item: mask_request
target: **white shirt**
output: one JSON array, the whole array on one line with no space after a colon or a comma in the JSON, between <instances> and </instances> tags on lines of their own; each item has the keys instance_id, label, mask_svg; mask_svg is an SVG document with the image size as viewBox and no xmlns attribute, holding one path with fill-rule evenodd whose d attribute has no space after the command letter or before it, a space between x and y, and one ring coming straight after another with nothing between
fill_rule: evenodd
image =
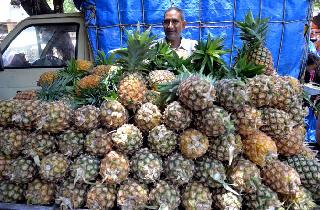
<instances>
[{"instance_id":1,"label":"white shirt","mask_svg":"<svg viewBox=\"0 0 320 210\"><path fill-rule=\"evenodd\" d=\"M186 39L182 38L181 41L180 45L176 48L173 48L177 53L180 57L186 58L190 56L195 50L195 46L198 42L196 40ZM166 39L164 38L157 40L157 42L162 42L160 43L166 42Z\"/></svg>"}]
</instances>

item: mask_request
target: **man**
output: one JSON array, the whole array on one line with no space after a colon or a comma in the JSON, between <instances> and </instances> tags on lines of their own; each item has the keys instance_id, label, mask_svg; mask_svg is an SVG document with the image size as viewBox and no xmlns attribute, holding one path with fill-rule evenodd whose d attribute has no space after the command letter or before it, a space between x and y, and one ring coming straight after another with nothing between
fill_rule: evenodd
<instances>
[{"instance_id":1,"label":"man","mask_svg":"<svg viewBox=\"0 0 320 210\"><path fill-rule=\"evenodd\" d=\"M171 7L165 11L164 16L163 24L164 30L166 37L159 41L165 41L177 52L179 56L186 57L190 56L195 49L195 45L197 44L197 40L186 39L182 38L181 33L184 28L185 28L186 22L184 18L184 14L182 10L176 7Z\"/></svg>"}]
</instances>

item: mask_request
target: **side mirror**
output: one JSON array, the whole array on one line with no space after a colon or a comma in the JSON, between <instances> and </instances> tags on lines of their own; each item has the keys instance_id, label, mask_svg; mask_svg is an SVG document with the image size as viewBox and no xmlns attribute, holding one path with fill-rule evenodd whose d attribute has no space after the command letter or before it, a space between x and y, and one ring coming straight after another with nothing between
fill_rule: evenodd
<instances>
[{"instance_id":1,"label":"side mirror","mask_svg":"<svg viewBox=\"0 0 320 210\"><path fill-rule=\"evenodd\" d=\"M4 67L3 62L1 49L0 52L0 71L4 71Z\"/></svg>"}]
</instances>

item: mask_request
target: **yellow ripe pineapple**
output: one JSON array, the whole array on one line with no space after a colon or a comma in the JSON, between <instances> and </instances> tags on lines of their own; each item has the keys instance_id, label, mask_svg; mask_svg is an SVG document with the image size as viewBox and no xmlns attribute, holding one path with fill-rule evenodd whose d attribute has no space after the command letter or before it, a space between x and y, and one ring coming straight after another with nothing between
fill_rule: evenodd
<instances>
[{"instance_id":1,"label":"yellow ripe pineapple","mask_svg":"<svg viewBox=\"0 0 320 210\"><path fill-rule=\"evenodd\" d=\"M280 138L275 141L277 146L278 153L284 156L290 156L299 154L303 151L302 147L304 146L305 132L306 134L305 128L301 126L297 126L299 127L295 127L291 130L287 132L286 133L283 138Z\"/></svg>"},{"instance_id":2,"label":"yellow ripe pineapple","mask_svg":"<svg viewBox=\"0 0 320 210\"><path fill-rule=\"evenodd\" d=\"M17 92L13 99L20 100L36 100L37 98L37 91L35 90L25 90Z\"/></svg>"},{"instance_id":3,"label":"yellow ripe pineapple","mask_svg":"<svg viewBox=\"0 0 320 210\"><path fill-rule=\"evenodd\" d=\"M98 65L94 67L91 72L93 75L104 76L109 74L111 70L111 65Z\"/></svg>"},{"instance_id":4,"label":"yellow ripe pineapple","mask_svg":"<svg viewBox=\"0 0 320 210\"><path fill-rule=\"evenodd\" d=\"M82 91L86 91L85 90L97 88L100 84L102 77L98 75L88 75L81 79L76 83L76 89L75 89L77 97L78 96L80 96Z\"/></svg>"},{"instance_id":5,"label":"yellow ripe pineapple","mask_svg":"<svg viewBox=\"0 0 320 210\"><path fill-rule=\"evenodd\" d=\"M277 156L277 150L276 143L268 136L265 133L258 131L254 133L247 136L243 141L243 147L244 153L248 158L250 160L256 164L260 166L264 166L266 164L266 160L269 156L273 157Z\"/></svg>"},{"instance_id":6,"label":"yellow ripe pineapple","mask_svg":"<svg viewBox=\"0 0 320 210\"><path fill-rule=\"evenodd\" d=\"M45 73L41 74L37 83L37 85L42 87L51 85L58 77L58 72L56 71L49 71L47 72L43 72Z\"/></svg>"},{"instance_id":7,"label":"yellow ripe pineapple","mask_svg":"<svg viewBox=\"0 0 320 210\"><path fill-rule=\"evenodd\" d=\"M193 159L198 158L204 155L208 149L209 145L209 141L207 137L203 134L197 130L193 129L188 129L181 134L179 138L180 148L182 154L186 157L190 159Z\"/></svg>"},{"instance_id":8,"label":"yellow ripe pineapple","mask_svg":"<svg viewBox=\"0 0 320 210\"><path fill-rule=\"evenodd\" d=\"M249 61L256 64L264 66L264 74L271 75L275 74L275 70L273 64L273 60L272 55L268 48L265 47L265 43L267 30L268 19L260 19L258 16L255 20L251 11L246 14L244 22L236 22L236 26L241 29L240 37L245 43L247 47L246 54Z\"/></svg>"},{"instance_id":9,"label":"yellow ripe pineapple","mask_svg":"<svg viewBox=\"0 0 320 210\"><path fill-rule=\"evenodd\" d=\"M93 65L94 64L90 61L78 59L77 61L76 59L76 66L78 71L87 71L91 69Z\"/></svg>"}]
</instances>

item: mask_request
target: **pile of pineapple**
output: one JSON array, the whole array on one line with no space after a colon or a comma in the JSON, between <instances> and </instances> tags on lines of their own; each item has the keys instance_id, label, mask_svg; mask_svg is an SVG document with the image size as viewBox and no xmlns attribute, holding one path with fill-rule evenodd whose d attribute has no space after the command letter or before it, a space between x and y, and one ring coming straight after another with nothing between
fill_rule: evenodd
<instances>
[{"instance_id":1,"label":"pile of pineapple","mask_svg":"<svg viewBox=\"0 0 320 210\"><path fill-rule=\"evenodd\" d=\"M157 44L150 48L153 38L148 30L142 33L136 32L128 37L128 48L117 51L118 57L112 65L94 65L87 61L72 61L65 70L58 72L47 72L40 77L38 83L43 89L33 99L18 98L0 102L0 202L45 205L59 205L64 209L88 208L93 209L175 209L198 210L221 209L315 209L315 201L320 199L320 165L314 152L304 144L304 122L303 93L299 81L291 77L275 75L271 54L261 43L249 44L239 55L232 69L227 72L222 60L221 39L210 39L198 45L195 53L187 59L181 58L165 44ZM263 27L265 23L249 14L240 28L247 32L243 37L251 35L245 29L253 25ZM102 55L102 63L106 64L106 57ZM215 59L209 59L215 53Z\"/></svg>"}]
</instances>

